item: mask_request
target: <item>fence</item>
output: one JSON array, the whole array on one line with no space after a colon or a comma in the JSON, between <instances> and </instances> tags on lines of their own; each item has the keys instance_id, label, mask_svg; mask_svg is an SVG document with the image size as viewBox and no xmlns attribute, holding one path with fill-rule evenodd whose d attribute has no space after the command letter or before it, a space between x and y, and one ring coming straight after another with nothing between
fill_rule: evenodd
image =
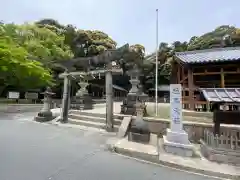
<instances>
[{"instance_id":1,"label":"fence","mask_svg":"<svg viewBox=\"0 0 240 180\"><path fill-rule=\"evenodd\" d=\"M232 132L231 130L225 131L220 133L220 135L214 135L214 133L209 131L210 130L204 130L204 137L203 139L205 143L209 146L213 148L235 150L240 151L240 131L233 130Z\"/></svg>"}]
</instances>

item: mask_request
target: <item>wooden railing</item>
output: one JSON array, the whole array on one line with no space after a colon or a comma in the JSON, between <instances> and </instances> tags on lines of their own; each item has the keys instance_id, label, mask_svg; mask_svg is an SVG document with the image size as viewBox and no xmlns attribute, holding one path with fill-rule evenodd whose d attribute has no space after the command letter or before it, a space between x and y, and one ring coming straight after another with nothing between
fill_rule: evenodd
<instances>
[{"instance_id":1,"label":"wooden railing","mask_svg":"<svg viewBox=\"0 0 240 180\"><path fill-rule=\"evenodd\" d=\"M204 135L203 139L205 143L209 146L213 148L224 149L228 149L240 151L240 132L238 131L230 131L221 132L220 135L214 135L214 133L207 130L204 130Z\"/></svg>"}]
</instances>

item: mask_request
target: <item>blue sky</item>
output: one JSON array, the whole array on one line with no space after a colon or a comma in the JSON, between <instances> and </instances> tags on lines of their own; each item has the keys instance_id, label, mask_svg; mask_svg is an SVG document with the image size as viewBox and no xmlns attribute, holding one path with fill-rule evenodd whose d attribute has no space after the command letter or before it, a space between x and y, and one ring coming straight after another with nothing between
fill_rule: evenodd
<instances>
[{"instance_id":1,"label":"blue sky","mask_svg":"<svg viewBox=\"0 0 240 180\"><path fill-rule=\"evenodd\" d=\"M122 45L125 43L135 44L137 43L142 44L146 47L146 51L150 53L154 51L156 46L156 13L155 9L159 8L159 42L166 42L170 43L176 40L184 41L195 35L199 35L212 30L216 27L224 24L228 24L240 27L240 0L158 0L73 0L4 0L1 4L0 16L0 20L7 22L13 22L18 23L29 22L44 18L53 18L64 24L72 24L82 29L96 29L101 30L109 34L113 39L117 41L118 45Z\"/></svg>"}]
</instances>

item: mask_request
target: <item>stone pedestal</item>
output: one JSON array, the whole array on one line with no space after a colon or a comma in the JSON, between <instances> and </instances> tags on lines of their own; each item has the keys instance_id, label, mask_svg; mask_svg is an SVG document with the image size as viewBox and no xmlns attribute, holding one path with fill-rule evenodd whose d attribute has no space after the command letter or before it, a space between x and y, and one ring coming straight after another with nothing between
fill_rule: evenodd
<instances>
[{"instance_id":1,"label":"stone pedestal","mask_svg":"<svg viewBox=\"0 0 240 180\"><path fill-rule=\"evenodd\" d=\"M170 94L171 112L170 110L171 116L171 128L166 130L168 131L167 132L166 136L163 136L163 145L166 152L175 154L177 155L190 157L193 156L193 146L188 139L188 134L183 130L182 119L182 89L180 84L171 84L170 87Z\"/></svg>"},{"instance_id":2,"label":"stone pedestal","mask_svg":"<svg viewBox=\"0 0 240 180\"><path fill-rule=\"evenodd\" d=\"M35 116L35 120L39 122L44 122L49 121L53 119L54 119L52 112L51 113L52 100L51 96L55 94L56 93L52 93L51 89L48 87L44 93L43 107L39 113L38 114L36 118Z\"/></svg>"},{"instance_id":3,"label":"stone pedestal","mask_svg":"<svg viewBox=\"0 0 240 180\"><path fill-rule=\"evenodd\" d=\"M87 93L88 94L84 94L83 97L83 105L82 109L85 110L89 110L93 109L93 101L91 96Z\"/></svg>"},{"instance_id":4,"label":"stone pedestal","mask_svg":"<svg viewBox=\"0 0 240 180\"><path fill-rule=\"evenodd\" d=\"M141 102L137 101L136 106L135 104L136 110L137 115L135 120L133 121L132 121L128 135L128 140L130 141L137 142L141 143L148 144L150 140L150 130L149 132L147 121L146 123L143 119L143 116L144 110L146 106Z\"/></svg>"},{"instance_id":5,"label":"stone pedestal","mask_svg":"<svg viewBox=\"0 0 240 180\"><path fill-rule=\"evenodd\" d=\"M136 115L136 110L135 106L137 98L137 95L133 94L128 94L126 98L126 99L123 100L123 104L121 106L121 112L122 114L131 115Z\"/></svg>"},{"instance_id":6,"label":"stone pedestal","mask_svg":"<svg viewBox=\"0 0 240 180\"><path fill-rule=\"evenodd\" d=\"M182 156L190 157L193 156L193 145L189 142L188 138L188 134L184 131L180 132L174 132L170 130L172 129L167 129L167 135L165 136L163 136L164 148L166 152Z\"/></svg>"}]
</instances>

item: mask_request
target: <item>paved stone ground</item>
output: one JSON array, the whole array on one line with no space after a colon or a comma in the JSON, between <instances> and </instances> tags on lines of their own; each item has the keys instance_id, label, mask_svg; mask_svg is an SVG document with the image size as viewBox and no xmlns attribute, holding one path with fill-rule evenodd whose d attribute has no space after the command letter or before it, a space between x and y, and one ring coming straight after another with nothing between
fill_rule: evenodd
<instances>
[{"instance_id":1,"label":"paved stone ground","mask_svg":"<svg viewBox=\"0 0 240 180\"><path fill-rule=\"evenodd\" d=\"M98 179L107 180L146 180L150 179L155 180L169 180L173 179L184 180L213 180L214 178L179 171L163 167L138 161L114 154L106 150L104 144L111 135L94 131L86 131L73 128L60 127L52 125L36 123L31 121L36 113L31 112L20 114L0 114L0 180L50 180L94 180Z\"/></svg>"}]
</instances>

